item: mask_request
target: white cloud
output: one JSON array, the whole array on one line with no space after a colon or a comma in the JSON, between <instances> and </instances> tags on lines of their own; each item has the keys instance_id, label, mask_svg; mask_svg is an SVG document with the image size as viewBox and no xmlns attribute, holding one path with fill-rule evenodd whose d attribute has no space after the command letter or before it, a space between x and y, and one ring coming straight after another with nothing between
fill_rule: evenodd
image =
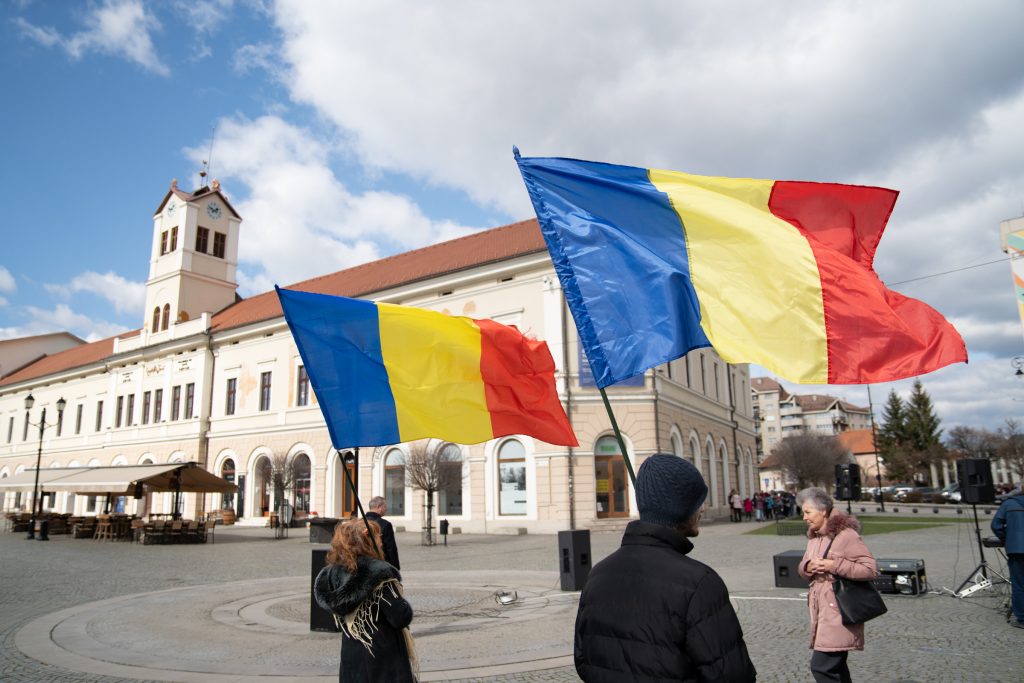
<instances>
[{"instance_id":1,"label":"white cloud","mask_svg":"<svg viewBox=\"0 0 1024 683\"><path fill-rule=\"evenodd\" d=\"M84 17L85 29L65 37L51 27L38 27L20 18L14 20L25 36L47 47L59 46L74 59L79 59L92 52L114 55L135 63L147 70L160 75L169 75L170 70L159 58L151 37L153 31L159 30L160 24L154 15L148 11L141 0L105 0L102 4L92 7Z\"/></svg>"},{"instance_id":2,"label":"white cloud","mask_svg":"<svg viewBox=\"0 0 1024 683\"><path fill-rule=\"evenodd\" d=\"M245 189L241 197L232 196L232 202L244 219L240 244L240 288L244 295L267 290L270 283L289 284L378 258L384 254L418 247L469 232L469 228L447 221L431 221L408 197L386 192L350 193L330 167L339 150L330 138L293 125L276 116L265 116L255 120L227 119L217 123L217 170L226 191ZM201 160L207 147L204 143L186 152L194 161Z\"/></svg>"},{"instance_id":3,"label":"white cloud","mask_svg":"<svg viewBox=\"0 0 1024 683\"><path fill-rule=\"evenodd\" d=\"M4 267L0 265L0 292L5 292L9 293L14 292L17 288L16 281L9 271Z\"/></svg>"},{"instance_id":4,"label":"white cloud","mask_svg":"<svg viewBox=\"0 0 1024 683\"><path fill-rule=\"evenodd\" d=\"M68 299L72 294L84 292L93 294L109 301L118 313L136 314L142 310L145 300L145 284L128 280L112 272L102 273L87 271L75 276L69 283L60 285L49 284L44 286L48 291Z\"/></svg>"},{"instance_id":5,"label":"white cloud","mask_svg":"<svg viewBox=\"0 0 1024 683\"><path fill-rule=\"evenodd\" d=\"M276 55L276 47L268 43L244 45L233 54L232 67L237 73L244 74L254 71L262 70L273 75L279 68Z\"/></svg>"},{"instance_id":6,"label":"white cloud","mask_svg":"<svg viewBox=\"0 0 1024 683\"><path fill-rule=\"evenodd\" d=\"M124 326L97 319L91 316L76 313L66 304L58 304L54 309L49 310L27 305L24 310L29 315L29 321L23 325L4 327L0 328L0 339L4 339L38 335L55 332L68 331L85 340L90 342L109 337L125 330Z\"/></svg>"}]
</instances>

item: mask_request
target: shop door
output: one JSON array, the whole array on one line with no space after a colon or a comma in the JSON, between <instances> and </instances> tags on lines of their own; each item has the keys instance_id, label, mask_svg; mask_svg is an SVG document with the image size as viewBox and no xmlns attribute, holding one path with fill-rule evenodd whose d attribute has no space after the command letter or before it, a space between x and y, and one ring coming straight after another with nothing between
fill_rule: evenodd
<instances>
[{"instance_id":1,"label":"shop door","mask_svg":"<svg viewBox=\"0 0 1024 683\"><path fill-rule=\"evenodd\" d=\"M341 518L346 519L352 517L355 513L356 508L355 503L355 498L353 494L352 487L349 483L349 479L345 479L343 475L342 487L343 487ZM355 463L345 463L344 465L352 482L357 485Z\"/></svg>"},{"instance_id":2,"label":"shop door","mask_svg":"<svg viewBox=\"0 0 1024 683\"><path fill-rule=\"evenodd\" d=\"M628 482L624 460L620 454L616 456L595 456L596 501L598 518L629 517L628 494Z\"/></svg>"}]
</instances>

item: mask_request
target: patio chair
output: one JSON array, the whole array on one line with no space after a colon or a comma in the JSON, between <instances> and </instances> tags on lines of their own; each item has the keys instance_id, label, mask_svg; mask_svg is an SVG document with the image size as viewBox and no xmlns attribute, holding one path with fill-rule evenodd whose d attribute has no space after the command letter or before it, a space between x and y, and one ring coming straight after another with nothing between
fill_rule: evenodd
<instances>
[{"instance_id":1,"label":"patio chair","mask_svg":"<svg viewBox=\"0 0 1024 683\"><path fill-rule=\"evenodd\" d=\"M130 528L131 532L130 539L136 543L142 543L145 532L145 522L141 519L132 519Z\"/></svg>"},{"instance_id":2,"label":"patio chair","mask_svg":"<svg viewBox=\"0 0 1024 683\"><path fill-rule=\"evenodd\" d=\"M206 542L208 538L211 544L215 543L215 528L217 524L221 523L222 520L218 517L214 517L207 520L205 527L203 542Z\"/></svg>"},{"instance_id":3,"label":"patio chair","mask_svg":"<svg viewBox=\"0 0 1024 683\"><path fill-rule=\"evenodd\" d=\"M97 518L96 528L94 538L95 541L100 541L113 540L114 536L113 531L113 525L111 519L108 515L99 515Z\"/></svg>"},{"instance_id":4,"label":"patio chair","mask_svg":"<svg viewBox=\"0 0 1024 683\"><path fill-rule=\"evenodd\" d=\"M182 532L183 522L180 520L171 521L170 528L165 533L167 543L180 543L182 539Z\"/></svg>"},{"instance_id":5,"label":"patio chair","mask_svg":"<svg viewBox=\"0 0 1024 683\"><path fill-rule=\"evenodd\" d=\"M155 520L143 526L142 541L143 545L162 544L165 542L164 530L165 531L165 520Z\"/></svg>"},{"instance_id":6,"label":"patio chair","mask_svg":"<svg viewBox=\"0 0 1024 683\"><path fill-rule=\"evenodd\" d=\"M199 527L199 522L194 520L189 522L182 532L182 541L188 543L198 543Z\"/></svg>"}]
</instances>

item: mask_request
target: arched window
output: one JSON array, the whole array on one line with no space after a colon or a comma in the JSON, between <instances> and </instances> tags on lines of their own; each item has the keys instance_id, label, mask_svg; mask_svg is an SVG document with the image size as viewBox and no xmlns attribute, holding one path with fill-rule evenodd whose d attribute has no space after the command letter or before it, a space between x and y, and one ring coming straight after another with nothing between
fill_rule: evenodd
<instances>
[{"instance_id":1,"label":"arched window","mask_svg":"<svg viewBox=\"0 0 1024 683\"><path fill-rule=\"evenodd\" d=\"M510 439L503 442L498 449L499 507L499 515L525 515L527 511L527 493L525 449L521 442L514 439Z\"/></svg>"},{"instance_id":2,"label":"arched window","mask_svg":"<svg viewBox=\"0 0 1024 683\"><path fill-rule=\"evenodd\" d=\"M169 304L165 304L163 308L162 319L162 327L165 331L169 326L170 313L170 309Z\"/></svg>"},{"instance_id":3,"label":"arched window","mask_svg":"<svg viewBox=\"0 0 1024 683\"><path fill-rule=\"evenodd\" d=\"M679 457L683 457L683 452L681 443L679 437L674 432L670 437L671 450L673 454Z\"/></svg>"},{"instance_id":4,"label":"arched window","mask_svg":"<svg viewBox=\"0 0 1024 683\"><path fill-rule=\"evenodd\" d=\"M159 306L154 308L151 329L153 333L160 332L160 310Z\"/></svg>"},{"instance_id":5,"label":"arched window","mask_svg":"<svg viewBox=\"0 0 1024 683\"><path fill-rule=\"evenodd\" d=\"M228 458L222 464L220 476L227 481L234 484L236 475L235 464L232 458ZM223 493L221 504L221 509L233 509L235 501L235 493Z\"/></svg>"},{"instance_id":6,"label":"arched window","mask_svg":"<svg viewBox=\"0 0 1024 683\"><path fill-rule=\"evenodd\" d=\"M446 444L442 449L440 454L441 466L444 470L443 482L446 484L439 493L439 505L438 510L441 515L463 515L462 498L462 478L463 466L461 449L456 444Z\"/></svg>"},{"instance_id":7,"label":"arched window","mask_svg":"<svg viewBox=\"0 0 1024 683\"><path fill-rule=\"evenodd\" d=\"M405 516L405 511L404 507L405 499L405 457L400 449L391 449L385 454L384 481L384 495L388 509L391 515L398 516Z\"/></svg>"},{"instance_id":8,"label":"arched window","mask_svg":"<svg viewBox=\"0 0 1024 683\"><path fill-rule=\"evenodd\" d=\"M303 453L295 456L292 466L294 474L294 509L309 513L311 473L311 466L309 457Z\"/></svg>"}]
</instances>

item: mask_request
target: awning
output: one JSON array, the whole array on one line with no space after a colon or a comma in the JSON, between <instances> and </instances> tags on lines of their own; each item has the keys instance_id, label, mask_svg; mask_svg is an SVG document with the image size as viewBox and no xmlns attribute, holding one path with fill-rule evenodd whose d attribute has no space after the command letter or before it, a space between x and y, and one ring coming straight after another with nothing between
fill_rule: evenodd
<instances>
[{"instance_id":1,"label":"awning","mask_svg":"<svg viewBox=\"0 0 1024 683\"><path fill-rule=\"evenodd\" d=\"M56 468L40 470L39 488L47 492L67 492L90 494L132 495L137 484L142 484L150 491L172 491L179 490L176 480L180 480L180 492L208 492L227 493L237 491L237 486L205 470L194 463L170 463L172 464L73 468ZM0 481L0 491L33 491L35 480L35 470L27 470Z\"/></svg>"}]
</instances>

